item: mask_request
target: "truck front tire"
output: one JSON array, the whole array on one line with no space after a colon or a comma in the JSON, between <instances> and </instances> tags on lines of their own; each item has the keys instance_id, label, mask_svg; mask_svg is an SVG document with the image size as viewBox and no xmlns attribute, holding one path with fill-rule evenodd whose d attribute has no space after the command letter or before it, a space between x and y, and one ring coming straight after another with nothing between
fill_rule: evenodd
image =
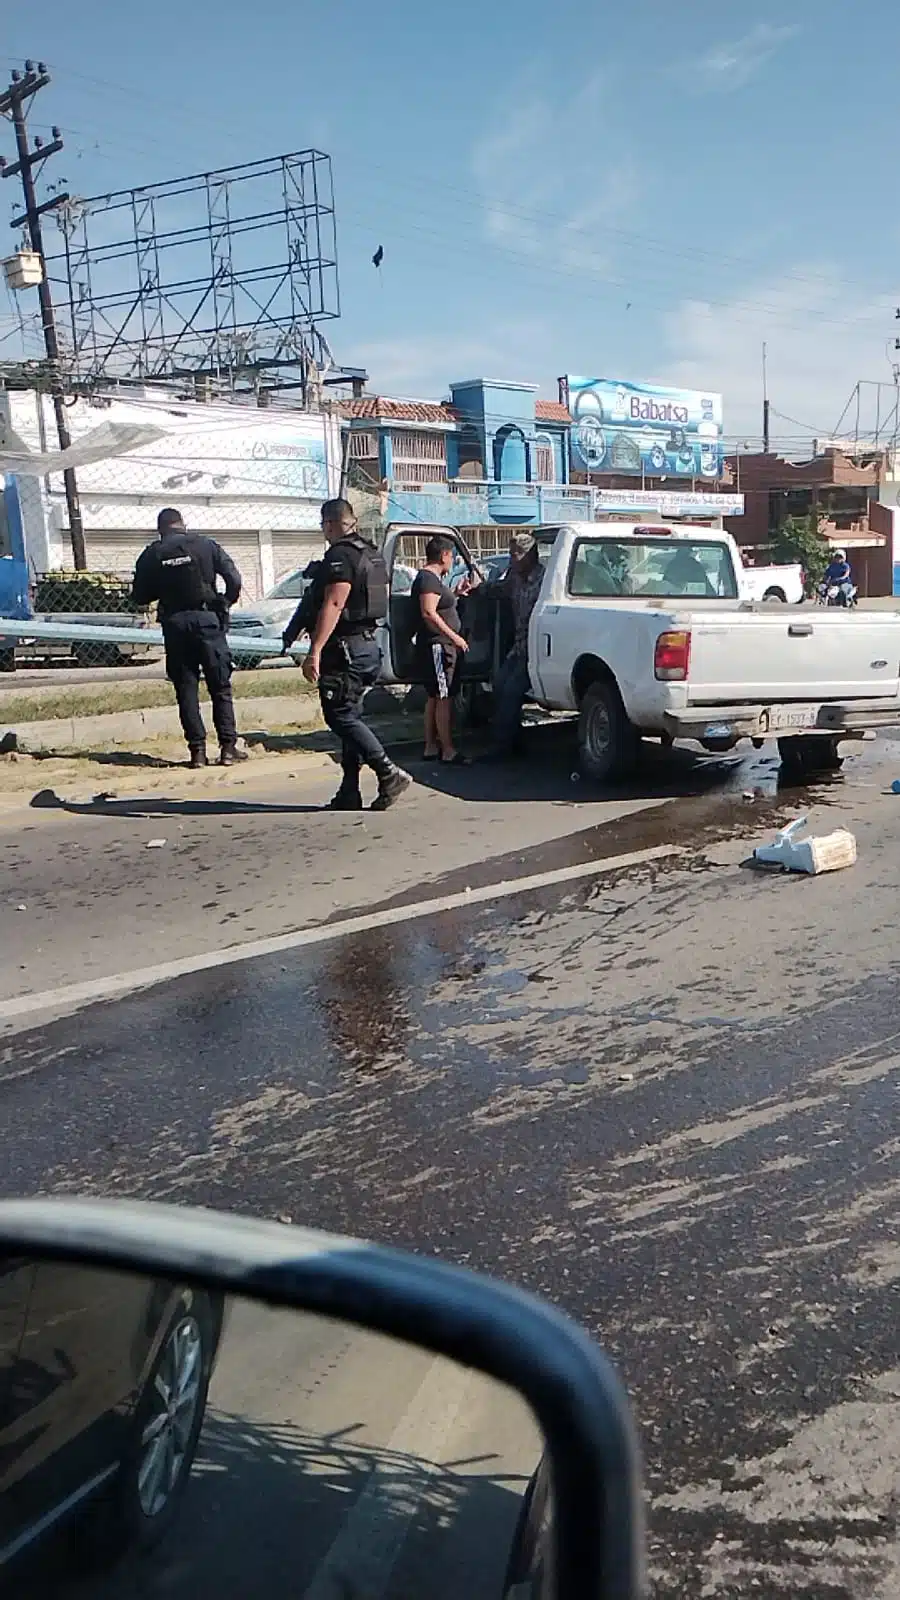
<instances>
[{"instance_id":1,"label":"truck front tire","mask_svg":"<svg viewBox=\"0 0 900 1600\"><path fill-rule=\"evenodd\" d=\"M487 692L481 682L469 681L462 684L457 699L457 714L462 726L472 729L486 728L490 723L493 715L493 695Z\"/></svg>"},{"instance_id":2,"label":"truck front tire","mask_svg":"<svg viewBox=\"0 0 900 1600\"><path fill-rule=\"evenodd\" d=\"M582 699L578 729L579 761L583 774L597 781L607 783L621 781L632 774L636 766L640 741L638 732L628 717L615 681L611 679L599 679L590 684Z\"/></svg>"}]
</instances>

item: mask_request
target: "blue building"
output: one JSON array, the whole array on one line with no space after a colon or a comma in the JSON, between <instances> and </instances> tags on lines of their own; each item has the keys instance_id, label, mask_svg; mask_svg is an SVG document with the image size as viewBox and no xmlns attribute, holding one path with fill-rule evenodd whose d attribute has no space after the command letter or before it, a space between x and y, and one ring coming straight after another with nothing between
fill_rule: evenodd
<instances>
[{"instance_id":1,"label":"blue building","mask_svg":"<svg viewBox=\"0 0 900 1600\"><path fill-rule=\"evenodd\" d=\"M602 379L561 378L559 401L537 399L535 385L476 378L451 384L449 398L442 404L363 394L341 403L342 427L349 452L349 485L376 491L379 505L372 522L439 523L470 530L469 543L484 554L504 546L503 529L516 525L648 516L682 519L721 527L723 517L743 514L742 495L722 493L722 396Z\"/></svg>"},{"instance_id":2,"label":"blue building","mask_svg":"<svg viewBox=\"0 0 900 1600\"><path fill-rule=\"evenodd\" d=\"M536 398L536 386L478 378L450 384L450 398L442 404L366 395L341 403L342 427L349 436L350 483L382 492L385 521L429 522L482 530L591 515L591 490L569 484L569 432L573 422L565 405ZM490 540L480 539L481 549L490 548Z\"/></svg>"}]
</instances>

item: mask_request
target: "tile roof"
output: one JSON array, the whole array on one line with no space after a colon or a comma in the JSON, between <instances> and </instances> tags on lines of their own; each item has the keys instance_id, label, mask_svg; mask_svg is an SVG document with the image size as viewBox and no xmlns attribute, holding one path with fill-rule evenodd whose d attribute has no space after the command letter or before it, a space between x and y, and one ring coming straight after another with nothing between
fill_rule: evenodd
<instances>
[{"instance_id":1,"label":"tile roof","mask_svg":"<svg viewBox=\"0 0 900 1600\"><path fill-rule=\"evenodd\" d=\"M362 396L362 397L341 402L339 411L347 418L414 422L453 425L457 419L453 408L448 404L434 402L403 400L379 396Z\"/></svg>"},{"instance_id":2,"label":"tile roof","mask_svg":"<svg viewBox=\"0 0 900 1600\"><path fill-rule=\"evenodd\" d=\"M349 419L375 420L417 423L454 425L462 415L449 403L397 399L385 396L365 395L359 398L340 401L339 408L341 415ZM556 400L535 400L535 417L536 421L571 424L572 419L567 408Z\"/></svg>"}]
</instances>

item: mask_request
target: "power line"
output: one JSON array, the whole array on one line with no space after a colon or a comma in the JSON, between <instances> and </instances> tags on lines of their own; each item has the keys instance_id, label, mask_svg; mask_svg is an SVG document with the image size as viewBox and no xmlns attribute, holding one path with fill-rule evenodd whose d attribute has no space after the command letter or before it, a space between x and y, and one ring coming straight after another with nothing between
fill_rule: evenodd
<instances>
[{"instance_id":1,"label":"power line","mask_svg":"<svg viewBox=\"0 0 900 1600\"><path fill-rule=\"evenodd\" d=\"M658 282L648 275L620 277L592 268L551 266L495 240L487 240L469 228L467 236L512 263L521 271L543 280L591 281L635 295L635 284L639 284L638 301L666 312L672 305L644 294L643 282ZM735 320L747 326L761 318L775 318L781 327L805 331L811 319L824 326L860 328L860 318L827 317L812 309L807 313L795 307L785 310L776 306L744 300L726 301L697 295L697 304L728 311ZM692 246L677 250L660 239L606 223L600 231L604 237L608 235L687 260L695 257L711 262L752 265L747 257L724 255ZM445 207L450 196L453 206L480 212L482 203L472 199L471 192L443 182L436 187L432 178L422 178L404 168L404 181L426 190ZM566 237L593 238L591 230L571 224L561 213L499 202L497 207L506 215L525 221L550 222L563 227ZM445 256L450 249L460 253L461 245L454 243L453 236L408 223L409 232L394 229L396 238L416 237L414 243ZM131 97L135 95L150 100L158 108L158 95L80 73L67 73L73 79ZM825 274L787 272L781 275L787 281L805 284L828 284ZM172 102L173 113L209 131L209 119ZM362 155L360 165L394 179L393 171ZM583 298L608 305L608 296L582 289ZM359 220L349 225L370 232L376 224ZM142 154L149 154L149 145L131 145ZM97 143L94 148L105 159L113 159ZM149 138L155 148L164 142L150 134ZM83 128L78 136L90 139L94 136ZM868 321L875 322L879 314L874 310ZM383 224L383 213L377 221Z\"/></svg>"},{"instance_id":2,"label":"power line","mask_svg":"<svg viewBox=\"0 0 900 1600\"><path fill-rule=\"evenodd\" d=\"M470 226L462 237L515 263L519 268L551 279L560 276L580 281L584 278L595 280L626 292L639 303L664 312L671 311L671 304L653 298L642 291L644 282L654 288L662 287L669 281L667 276L629 273L625 277L614 276L591 267L577 267L553 266L484 235ZM787 312L778 306L744 299L722 300L699 293L695 298L696 305L728 310L744 321L762 316L777 319L780 325L802 331L804 325L794 319L799 315L828 326L841 327L858 327L864 320L879 321L880 311L873 311L869 319L829 317L812 306L807 313L796 306ZM449 249L460 253L454 241L461 236L459 228L454 232L437 232L412 221L398 227L392 225L391 236L419 243L412 235L419 235L422 240L431 240L444 257ZM359 218L349 225L369 235L384 226L383 212L368 220L360 213L342 208L342 215ZM147 148L116 139L115 148L130 148L143 155L148 153ZM784 273L786 279L809 285L816 281L798 274ZM92 151L105 159L115 159L114 155L93 144ZM88 130L68 129L78 137L93 139L93 134ZM741 258L716 257L709 253L710 261L736 261ZM685 253L660 245L660 249L670 256ZM585 238L590 237L585 230L579 230ZM542 213L530 213L536 219ZM510 208L503 207L504 211L512 212Z\"/></svg>"},{"instance_id":3,"label":"power line","mask_svg":"<svg viewBox=\"0 0 900 1600\"><path fill-rule=\"evenodd\" d=\"M603 232L633 243L641 248L663 253L669 258L705 260L715 264L753 267L758 264L751 257L711 251L700 246L683 245L677 246L655 236L609 223L603 223ZM206 114L192 112L175 99L167 101L157 94L132 86L79 73L65 67L66 76L94 87L111 90L128 98L144 98L158 110L165 109L168 116L176 116L194 126L202 126L207 133L213 124ZM410 173L404 151L403 182L424 189L430 196L439 196L442 207L446 196L458 196L460 205L475 210L482 209L482 201L473 200L471 190L443 182L436 186L433 175ZM591 237L590 231L571 223L564 213L510 203L500 199L496 207L506 215L526 221L549 223L587 238ZM828 284L831 280L827 274L812 272L788 272L780 274L785 280L803 285ZM363 168L383 174L395 187L396 170L370 158L362 151L355 158ZM860 280L842 279L850 287L871 288ZM892 288L882 291L889 296L896 291ZM155 138L154 143L162 146L165 142Z\"/></svg>"},{"instance_id":4,"label":"power line","mask_svg":"<svg viewBox=\"0 0 900 1600\"><path fill-rule=\"evenodd\" d=\"M595 280L628 293L635 302L667 312L672 312L672 305L651 298L635 288L636 279L615 277L607 274L551 265L514 251L496 242L477 239L479 245L496 253L515 263L519 269L537 274L550 281L562 278L571 281ZM777 307L741 300L725 301L703 296L692 302L699 306L729 311L741 324L749 326L761 317L769 318L782 326L804 332L807 326L793 321ZM439 251L445 260L449 252L462 253L471 261L471 245L465 237L437 234L416 224L411 223L404 225L429 242L426 246ZM870 319L827 317L812 309L808 314L810 320L820 325L838 327L859 327L862 320L879 321L879 313L874 311ZM347 222L346 218L360 215L344 208L342 224L370 234L377 223L363 219ZM402 239L411 237L403 228L393 228L393 237ZM601 299L582 291L582 298ZM468 235L469 242L476 236Z\"/></svg>"},{"instance_id":5,"label":"power line","mask_svg":"<svg viewBox=\"0 0 900 1600\"><path fill-rule=\"evenodd\" d=\"M687 260L697 257L713 263L753 266L751 258L718 254L698 247L675 248L664 241L610 224L603 224L603 231L647 248ZM805 325L793 320L798 314L798 307L786 314L780 307L743 300L728 301L701 295L696 297L699 305L728 310L743 322L762 316L776 318L782 326L802 331ZM522 269L548 277L559 275L579 279L583 274L579 269L553 268L484 236L470 232L481 247L490 249L515 262ZM575 232L586 239L592 237L588 230L570 225L563 214L521 207L499 202L498 207L504 214L528 221L550 222L563 227L567 234ZM103 79L97 79L84 74L69 73L72 78L126 95L136 94L152 101L158 107L160 103L154 95ZM634 295L636 284L643 281L633 273L621 279L589 268L585 275ZM840 318L824 316L813 308L807 313L799 313L827 326L838 327L859 326L861 318ZM481 208L481 202L473 201L470 192L442 182L437 188L439 197L452 194L460 197L458 202L476 210ZM444 253L453 246L453 236L429 230L408 222L407 227L426 238L430 236ZM830 281L824 274L782 273L784 280L805 285L826 284ZM404 170L404 181L426 188L434 196L436 187L433 178L420 178ZM209 131L209 120L192 114L173 102L172 107L186 120L202 123ZM672 306L640 293L639 302L665 312ZM361 220L355 225L369 232L384 224L382 213L371 222ZM363 166L393 177L390 169L361 156ZM666 281L644 275L643 280L653 285ZM409 238L409 234L394 228L394 237ZM877 321L879 313L873 311L870 321ZM163 141L151 137L154 144L162 146ZM852 285L853 280L843 279L844 284ZM91 133L82 132L81 136L91 138Z\"/></svg>"}]
</instances>

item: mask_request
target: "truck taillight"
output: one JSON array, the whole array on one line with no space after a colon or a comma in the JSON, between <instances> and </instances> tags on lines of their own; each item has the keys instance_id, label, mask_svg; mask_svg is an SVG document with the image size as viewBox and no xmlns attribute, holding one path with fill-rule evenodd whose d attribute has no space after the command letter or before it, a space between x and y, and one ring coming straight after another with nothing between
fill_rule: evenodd
<instances>
[{"instance_id":1,"label":"truck taillight","mask_svg":"<svg viewBox=\"0 0 900 1600\"><path fill-rule=\"evenodd\" d=\"M691 637L690 631L670 631L661 633L656 642L654 661L655 678L659 680L682 681L687 679L690 659Z\"/></svg>"}]
</instances>

